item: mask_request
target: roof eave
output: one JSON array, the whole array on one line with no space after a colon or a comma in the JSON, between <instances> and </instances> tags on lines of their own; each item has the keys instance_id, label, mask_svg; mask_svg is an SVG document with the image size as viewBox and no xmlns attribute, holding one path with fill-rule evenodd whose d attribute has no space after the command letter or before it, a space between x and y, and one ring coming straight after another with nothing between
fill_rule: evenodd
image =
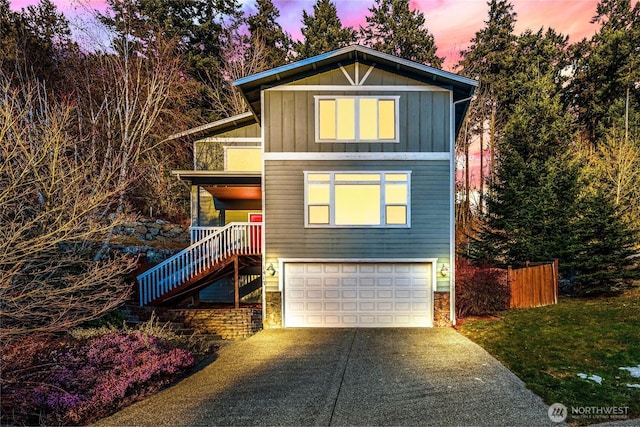
<instances>
[{"instance_id":1,"label":"roof eave","mask_svg":"<svg viewBox=\"0 0 640 427\"><path fill-rule=\"evenodd\" d=\"M212 132L225 127L232 127L236 125L240 125L251 122L247 119L252 118L257 121L257 118L254 112L250 111L244 113L192 128L169 136L161 142L165 142L201 133L209 131Z\"/></svg>"}]
</instances>

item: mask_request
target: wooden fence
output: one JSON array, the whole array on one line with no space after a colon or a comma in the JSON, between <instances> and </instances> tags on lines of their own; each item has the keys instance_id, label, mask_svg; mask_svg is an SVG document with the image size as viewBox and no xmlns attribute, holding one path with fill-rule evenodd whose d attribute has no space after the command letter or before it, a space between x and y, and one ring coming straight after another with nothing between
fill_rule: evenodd
<instances>
[{"instance_id":1,"label":"wooden fence","mask_svg":"<svg viewBox=\"0 0 640 427\"><path fill-rule=\"evenodd\" d=\"M510 308L522 308L543 306L557 303L558 299L558 259L553 262L540 265L530 266L528 264L523 268L513 269L509 266L507 278L511 291L511 295Z\"/></svg>"}]
</instances>

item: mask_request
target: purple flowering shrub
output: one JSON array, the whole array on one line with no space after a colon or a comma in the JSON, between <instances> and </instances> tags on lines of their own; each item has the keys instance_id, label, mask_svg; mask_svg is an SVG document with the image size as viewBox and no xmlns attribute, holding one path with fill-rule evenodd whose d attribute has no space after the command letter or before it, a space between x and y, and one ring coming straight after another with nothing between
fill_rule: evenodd
<instances>
[{"instance_id":1,"label":"purple flowering shrub","mask_svg":"<svg viewBox=\"0 0 640 427\"><path fill-rule=\"evenodd\" d=\"M47 424L88 424L154 392L174 381L196 363L193 354L185 350L169 347L165 341L139 331L128 333L111 333L81 342L53 341L44 349L41 344L35 348L38 354L28 358L26 370L38 372L39 376L22 376L22 381L15 381L12 388L9 383L9 390L3 387L4 396L8 391L12 399L2 402L2 423L22 422L27 423L37 422ZM21 404L23 408L7 407L11 402ZM23 414L16 420L16 414ZM8 419L11 414L15 419Z\"/></svg>"}]
</instances>

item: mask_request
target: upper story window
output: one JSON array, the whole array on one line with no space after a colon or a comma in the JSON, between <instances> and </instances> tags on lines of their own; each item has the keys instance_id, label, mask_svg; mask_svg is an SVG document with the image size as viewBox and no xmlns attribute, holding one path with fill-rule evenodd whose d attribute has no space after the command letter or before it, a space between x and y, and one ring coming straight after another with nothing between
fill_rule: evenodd
<instances>
[{"instance_id":1,"label":"upper story window","mask_svg":"<svg viewBox=\"0 0 640 427\"><path fill-rule=\"evenodd\" d=\"M396 227L405 228L410 227L410 172L395 172L305 172L305 226L310 227Z\"/></svg>"},{"instance_id":2,"label":"upper story window","mask_svg":"<svg viewBox=\"0 0 640 427\"><path fill-rule=\"evenodd\" d=\"M398 142L398 104L399 96L315 96L316 128L316 142Z\"/></svg>"}]
</instances>

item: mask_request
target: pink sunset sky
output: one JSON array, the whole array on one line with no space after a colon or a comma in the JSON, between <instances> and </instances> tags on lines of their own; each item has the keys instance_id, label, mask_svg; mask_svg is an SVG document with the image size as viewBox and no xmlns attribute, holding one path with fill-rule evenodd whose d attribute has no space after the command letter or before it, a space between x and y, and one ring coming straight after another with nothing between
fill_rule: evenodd
<instances>
[{"instance_id":1,"label":"pink sunset sky","mask_svg":"<svg viewBox=\"0 0 640 427\"><path fill-rule=\"evenodd\" d=\"M488 9L486 0L411 0L411 6L424 12L428 29L434 36L438 49L438 55L447 57L443 68L451 70L458 59L459 51L467 47L475 32L482 28L487 17ZM517 15L516 33L520 33L526 29L553 28L558 32L569 35L572 43L591 36L598 27L589 22L594 15L598 0L511 0ZM315 0L272 0L281 13L279 22L296 40L301 37L300 29L303 9L311 14ZM334 0L343 24L356 28L365 23L365 17L374 0ZM87 8L105 10L105 1L75 0L52 0L74 23L74 18L79 18L83 15L88 15ZM12 0L11 7L16 10L37 3L37 0ZM246 11L254 11L255 0L241 0Z\"/></svg>"}]
</instances>

